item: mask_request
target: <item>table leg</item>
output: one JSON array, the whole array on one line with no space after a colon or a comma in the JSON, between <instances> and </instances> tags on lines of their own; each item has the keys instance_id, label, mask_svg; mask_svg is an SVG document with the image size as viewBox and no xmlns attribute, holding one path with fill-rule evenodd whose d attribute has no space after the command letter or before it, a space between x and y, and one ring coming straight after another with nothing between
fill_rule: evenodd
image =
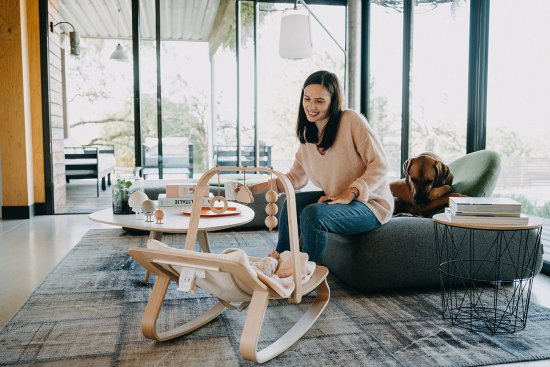
<instances>
[{"instance_id":1,"label":"table leg","mask_svg":"<svg viewBox=\"0 0 550 367\"><path fill-rule=\"evenodd\" d=\"M162 232L158 231L151 231L149 235L149 239L154 239L160 241L162 237ZM147 269L146 272L144 279L145 282L148 282L150 277L150 273Z\"/></svg>"},{"instance_id":2,"label":"table leg","mask_svg":"<svg viewBox=\"0 0 550 367\"><path fill-rule=\"evenodd\" d=\"M212 252L210 250L210 249L207 231L199 231L198 230L197 235L198 240L203 252L208 253Z\"/></svg>"}]
</instances>

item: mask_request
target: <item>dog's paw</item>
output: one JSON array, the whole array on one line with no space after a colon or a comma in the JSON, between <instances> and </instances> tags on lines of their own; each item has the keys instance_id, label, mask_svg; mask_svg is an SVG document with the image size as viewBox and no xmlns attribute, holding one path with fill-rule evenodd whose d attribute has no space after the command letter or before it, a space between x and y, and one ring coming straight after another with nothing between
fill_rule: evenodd
<instances>
[{"instance_id":1,"label":"dog's paw","mask_svg":"<svg viewBox=\"0 0 550 367\"><path fill-rule=\"evenodd\" d=\"M461 194L459 193L453 192L449 194L449 197L468 197L468 195Z\"/></svg>"},{"instance_id":2,"label":"dog's paw","mask_svg":"<svg viewBox=\"0 0 550 367\"><path fill-rule=\"evenodd\" d=\"M435 188L433 188L428 194L428 199L431 201L448 194L452 191L452 189L450 185L445 185Z\"/></svg>"}]
</instances>

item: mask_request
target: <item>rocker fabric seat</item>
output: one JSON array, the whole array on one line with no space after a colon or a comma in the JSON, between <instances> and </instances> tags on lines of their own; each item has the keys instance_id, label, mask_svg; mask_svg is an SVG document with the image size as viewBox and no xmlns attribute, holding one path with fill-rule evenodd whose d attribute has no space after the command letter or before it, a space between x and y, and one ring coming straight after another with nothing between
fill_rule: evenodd
<instances>
[{"instance_id":1,"label":"rocker fabric seat","mask_svg":"<svg viewBox=\"0 0 550 367\"><path fill-rule=\"evenodd\" d=\"M367 291L403 288L439 288L439 278L434 226L431 216L427 218L419 217L397 216L393 218L386 224L374 230L351 236L329 234L329 243L322 262L337 276L347 284L359 290ZM454 175L453 185L454 191L470 196L490 196L495 188L500 170L500 157L495 151L484 150L468 154L450 163L450 167ZM536 260L537 274L542 266L542 246ZM518 249L512 245L511 259L515 259ZM480 238L475 238L476 246L483 246ZM502 280L512 275L503 273ZM477 251L483 251L487 248L478 248ZM477 237L483 232L476 232Z\"/></svg>"}]
</instances>

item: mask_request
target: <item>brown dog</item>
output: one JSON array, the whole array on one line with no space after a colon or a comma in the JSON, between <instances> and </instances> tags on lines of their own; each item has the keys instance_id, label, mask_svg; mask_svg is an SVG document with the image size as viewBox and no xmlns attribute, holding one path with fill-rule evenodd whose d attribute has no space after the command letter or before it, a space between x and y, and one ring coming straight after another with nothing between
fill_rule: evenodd
<instances>
[{"instance_id":1,"label":"brown dog","mask_svg":"<svg viewBox=\"0 0 550 367\"><path fill-rule=\"evenodd\" d=\"M390 188L395 200L395 206L394 213L407 213L415 215L426 215L447 204L449 196L463 196L459 194L453 194L451 185L453 180L453 175L449 167L443 163L440 157L430 151L419 155L404 162L403 167L403 172L406 178L390 183Z\"/></svg>"}]
</instances>

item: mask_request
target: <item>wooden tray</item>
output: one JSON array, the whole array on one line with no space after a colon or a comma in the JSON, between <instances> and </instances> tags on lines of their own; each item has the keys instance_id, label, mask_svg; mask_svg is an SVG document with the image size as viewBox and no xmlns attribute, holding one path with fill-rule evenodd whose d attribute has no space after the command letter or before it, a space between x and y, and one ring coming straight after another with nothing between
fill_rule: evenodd
<instances>
[{"instance_id":1,"label":"wooden tray","mask_svg":"<svg viewBox=\"0 0 550 367\"><path fill-rule=\"evenodd\" d=\"M241 211L239 210L235 207L228 207L226 211L222 213L217 213L210 210L210 207L205 206L201 208L200 218L201 217L217 217L232 216L241 214ZM186 216L191 216L191 212L192 208L184 210L180 213Z\"/></svg>"}]
</instances>

